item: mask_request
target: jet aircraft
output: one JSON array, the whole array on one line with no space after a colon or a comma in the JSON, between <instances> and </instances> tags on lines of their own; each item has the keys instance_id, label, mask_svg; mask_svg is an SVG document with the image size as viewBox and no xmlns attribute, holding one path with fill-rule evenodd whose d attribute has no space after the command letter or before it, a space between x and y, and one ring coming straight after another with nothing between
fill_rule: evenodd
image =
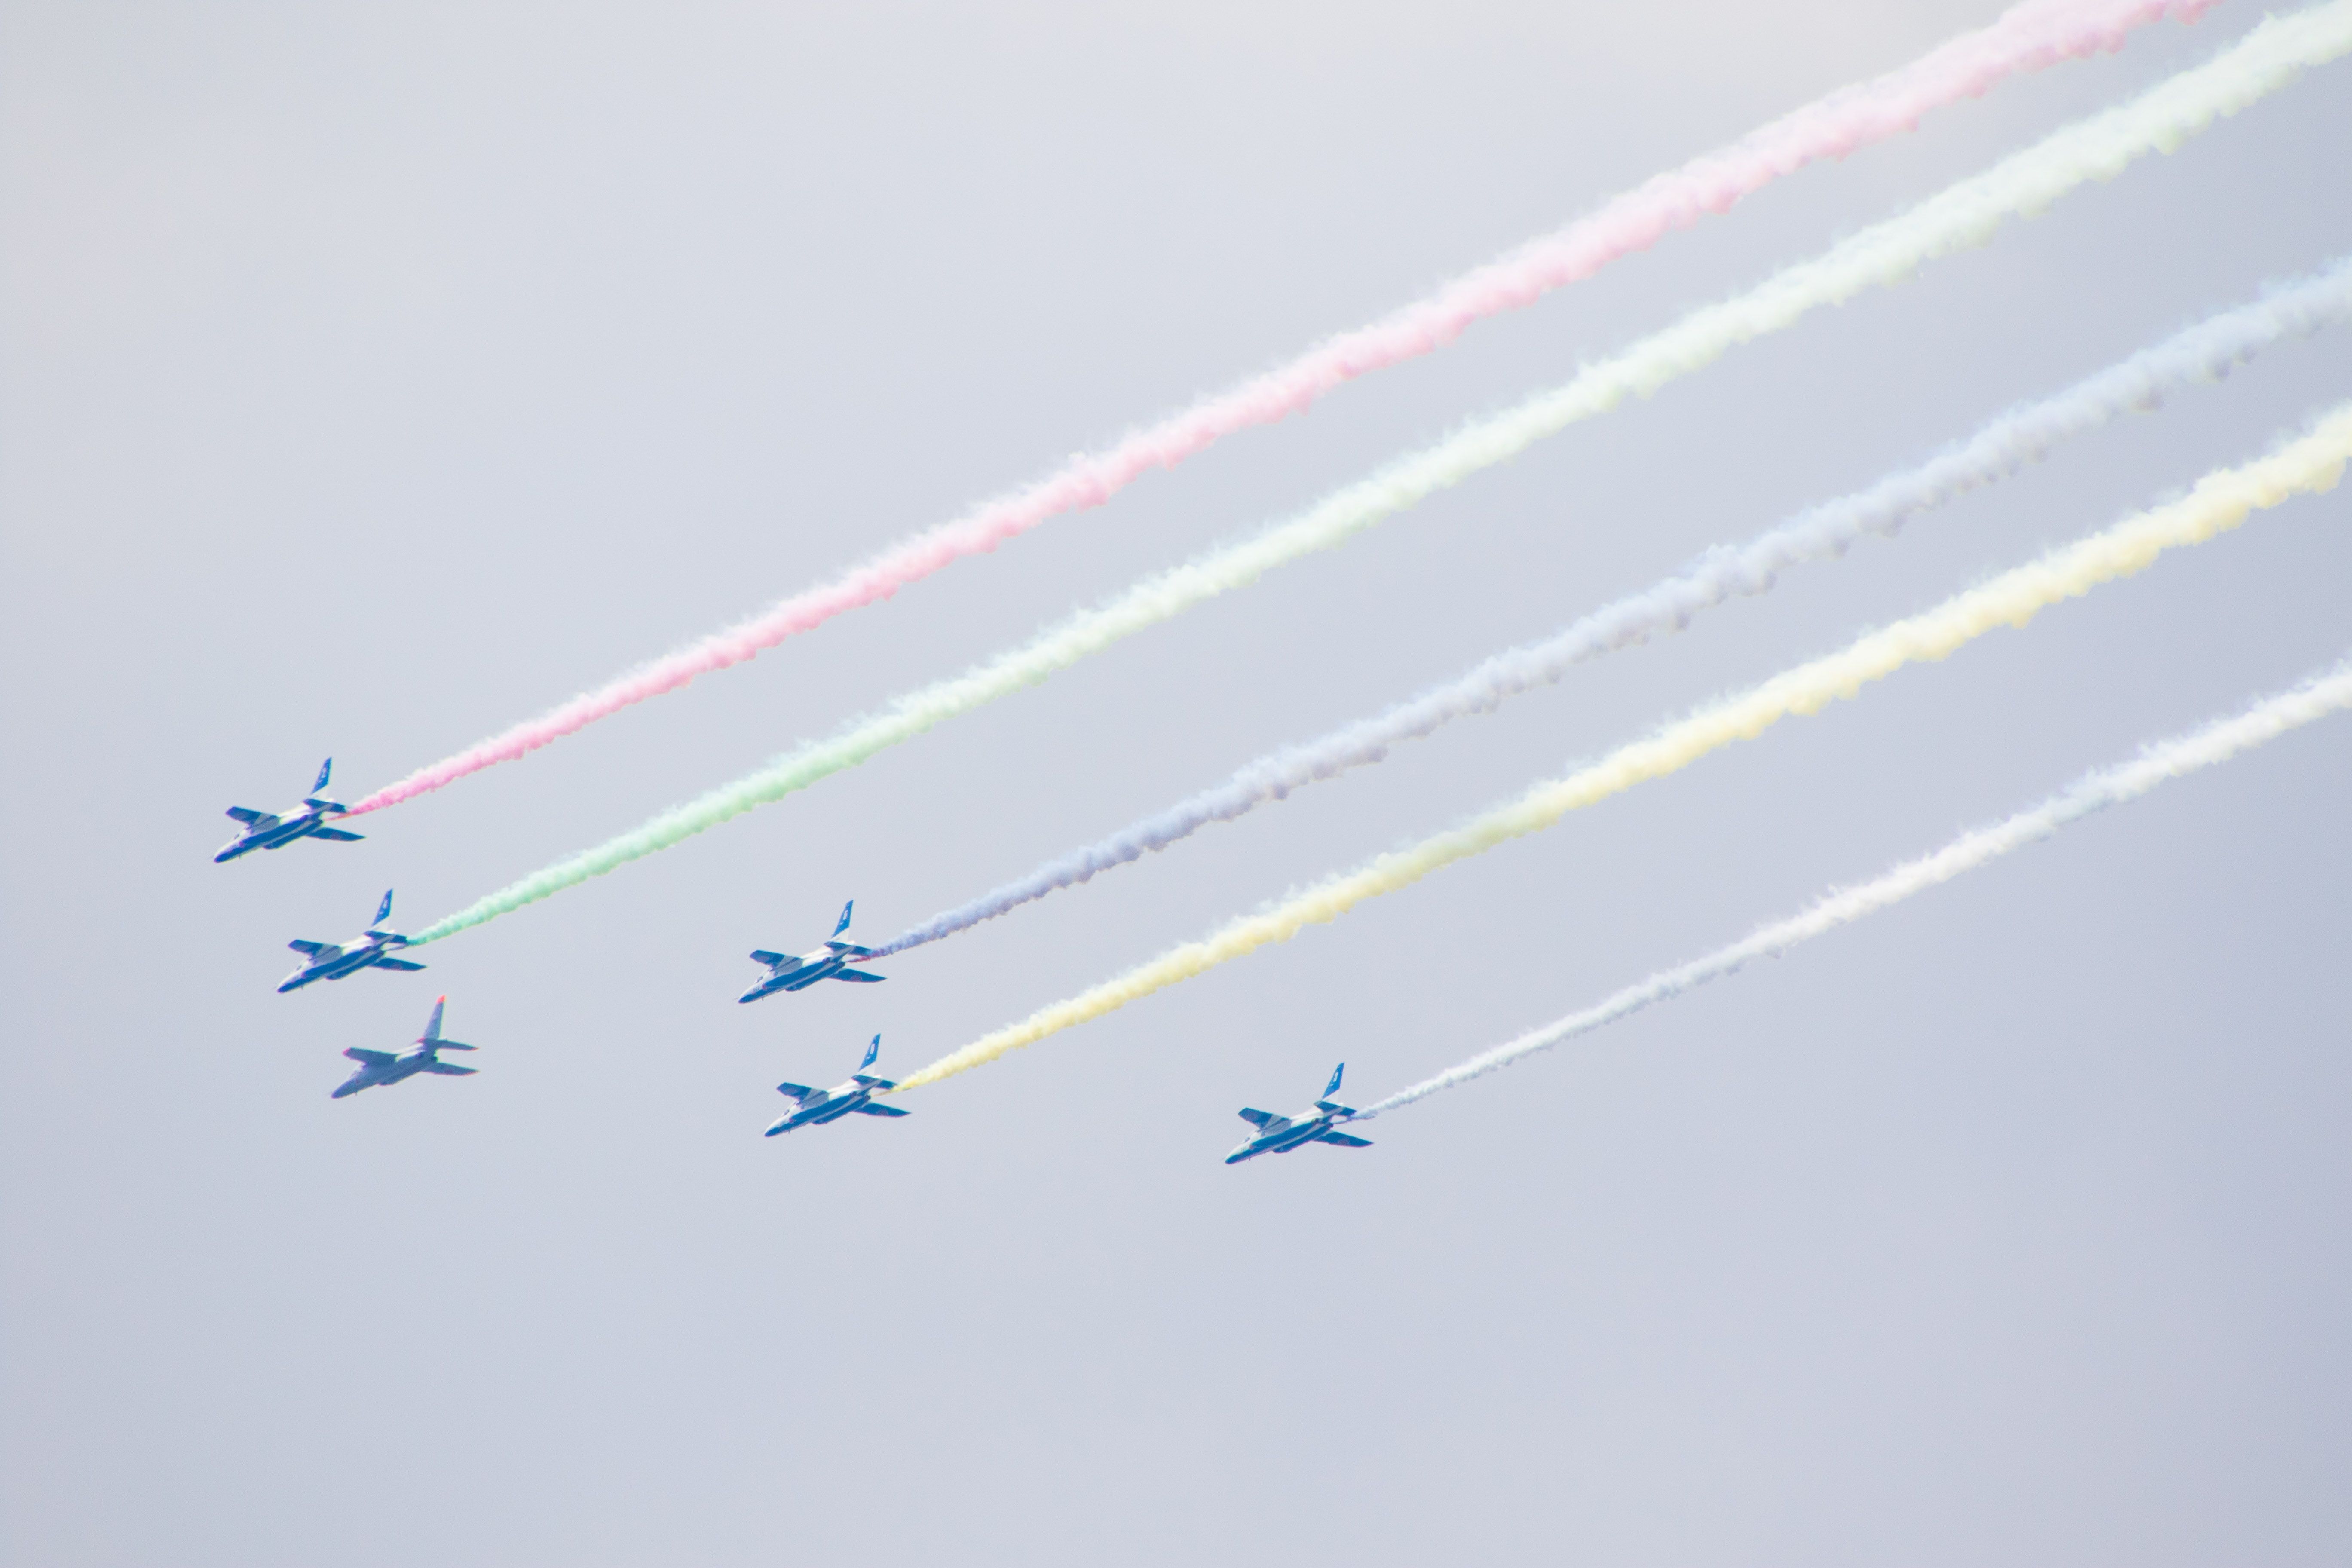
<instances>
[{"instance_id":1,"label":"jet aircraft","mask_svg":"<svg viewBox=\"0 0 2352 1568\"><path fill-rule=\"evenodd\" d=\"M348 1047L342 1054L362 1065L352 1076L332 1091L331 1098L343 1098L373 1087L395 1084L419 1073L456 1076L474 1075L478 1069L440 1060L436 1053L443 1049L476 1050L475 1046L445 1038L440 1034L446 1000L446 994L437 998L425 1029L408 1050L397 1053Z\"/></svg>"},{"instance_id":2,"label":"jet aircraft","mask_svg":"<svg viewBox=\"0 0 2352 1568\"><path fill-rule=\"evenodd\" d=\"M870 949L836 940L828 940L822 952L803 955L755 950L750 957L769 968L769 974L739 998L739 1003L749 1003L780 990L798 992L827 978L856 983L879 983L888 977L848 966L856 960L873 956ZM832 934L837 940L849 926L854 910L854 900L845 905Z\"/></svg>"},{"instance_id":3,"label":"jet aircraft","mask_svg":"<svg viewBox=\"0 0 2352 1568\"><path fill-rule=\"evenodd\" d=\"M895 1118L910 1114L903 1109L872 1102L871 1097L876 1091L897 1088L895 1081L866 1073L877 1058L880 1037L877 1033L865 1054L858 1070L849 1080L826 1090L789 1082L777 1085L778 1090L797 1102L797 1108L767 1128L765 1136L772 1137L809 1125L826 1124L851 1113Z\"/></svg>"},{"instance_id":4,"label":"jet aircraft","mask_svg":"<svg viewBox=\"0 0 2352 1568\"><path fill-rule=\"evenodd\" d=\"M1336 1067L1322 1095L1311 1110L1288 1118L1253 1108L1244 1108L1238 1114L1258 1129L1258 1132L1225 1158L1229 1165L1265 1153L1285 1153L1316 1142L1352 1148L1370 1146L1369 1140L1338 1131L1335 1123L1353 1118L1356 1110L1332 1101L1330 1097L1339 1091L1344 1071L1344 1062Z\"/></svg>"},{"instance_id":5,"label":"jet aircraft","mask_svg":"<svg viewBox=\"0 0 2352 1568\"><path fill-rule=\"evenodd\" d=\"M400 933L380 929L393 909L393 890L386 890L369 931L341 945L297 940L287 945L305 955L305 963L277 988L282 994L320 980L339 980L371 966L410 972L425 968L425 964L391 956L393 950L407 944L409 939Z\"/></svg>"},{"instance_id":6,"label":"jet aircraft","mask_svg":"<svg viewBox=\"0 0 2352 1568\"><path fill-rule=\"evenodd\" d=\"M327 816L343 814L346 808L340 803L321 796L331 773L331 757L321 763L311 795L300 805L275 815L240 806L228 807L226 815L242 825L240 835L215 856L215 864L228 861L257 849L278 849L307 837L333 841L359 841L363 835L326 826Z\"/></svg>"}]
</instances>

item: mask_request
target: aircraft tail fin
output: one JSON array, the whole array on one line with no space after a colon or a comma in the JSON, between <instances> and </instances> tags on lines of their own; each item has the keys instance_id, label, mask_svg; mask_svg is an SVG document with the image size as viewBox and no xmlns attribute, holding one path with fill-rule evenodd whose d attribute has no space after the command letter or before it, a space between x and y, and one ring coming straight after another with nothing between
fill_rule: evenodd
<instances>
[{"instance_id":1,"label":"aircraft tail fin","mask_svg":"<svg viewBox=\"0 0 2352 1568\"><path fill-rule=\"evenodd\" d=\"M854 909L854 899L845 903L832 933L833 937L837 937L850 926Z\"/></svg>"},{"instance_id":2,"label":"aircraft tail fin","mask_svg":"<svg viewBox=\"0 0 2352 1568\"><path fill-rule=\"evenodd\" d=\"M415 1042L421 1044L438 1044L441 1039L441 1029L445 1014L446 999L446 994L437 997L425 1027Z\"/></svg>"},{"instance_id":3,"label":"aircraft tail fin","mask_svg":"<svg viewBox=\"0 0 2352 1568\"><path fill-rule=\"evenodd\" d=\"M331 756L323 760L311 790L312 795L321 794L329 784L331 773L332 760Z\"/></svg>"},{"instance_id":4,"label":"aircraft tail fin","mask_svg":"<svg viewBox=\"0 0 2352 1568\"><path fill-rule=\"evenodd\" d=\"M1323 1092L1322 1098L1328 1099L1336 1094L1341 1085L1345 1066L1344 1061L1336 1066Z\"/></svg>"},{"instance_id":5,"label":"aircraft tail fin","mask_svg":"<svg viewBox=\"0 0 2352 1568\"><path fill-rule=\"evenodd\" d=\"M878 1033L873 1038L859 1065L859 1070L861 1074L875 1062L878 1055L879 1044L881 1037Z\"/></svg>"},{"instance_id":6,"label":"aircraft tail fin","mask_svg":"<svg viewBox=\"0 0 2352 1568\"><path fill-rule=\"evenodd\" d=\"M394 889L388 889L383 897L370 927L371 932L380 927L389 917L394 904Z\"/></svg>"}]
</instances>

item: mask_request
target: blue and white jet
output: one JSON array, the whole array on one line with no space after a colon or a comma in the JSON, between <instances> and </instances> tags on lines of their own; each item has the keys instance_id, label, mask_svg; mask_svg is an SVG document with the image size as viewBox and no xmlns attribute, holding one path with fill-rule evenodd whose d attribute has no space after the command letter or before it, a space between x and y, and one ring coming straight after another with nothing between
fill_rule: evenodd
<instances>
[{"instance_id":1,"label":"blue and white jet","mask_svg":"<svg viewBox=\"0 0 2352 1568\"><path fill-rule=\"evenodd\" d=\"M851 923L855 900L845 903L829 940L824 943L823 951L803 955L755 950L749 957L768 967L769 973L738 999L746 1004L778 991L798 992L827 978L856 983L880 983L888 977L848 966L855 961L873 956L872 950L837 940Z\"/></svg>"},{"instance_id":2,"label":"blue and white jet","mask_svg":"<svg viewBox=\"0 0 2352 1568\"><path fill-rule=\"evenodd\" d=\"M442 1049L476 1050L476 1047L443 1037L440 1032L446 1002L446 994L438 997L424 1032L407 1050L396 1053L349 1047L341 1054L362 1065L352 1076L332 1091L331 1098L344 1098L370 1088L395 1084L420 1073L469 1077L479 1069L442 1061L436 1054Z\"/></svg>"},{"instance_id":3,"label":"blue and white jet","mask_svg":"<svg viewBox=\"0 0 2352 1568\"><path fill-rule=\"evenodd\" d=\"M910 1113L896 1107L872 1102L873 1093L897 1088L895 1081L868 1074L866 1070L873 1065L878 1054L880 1037L877 1033L869 1045L857 1071L848 1081L827 1089L788 1082L778 1084L778 1091L796 1101L796 1109L770 1126L764 1135L772 1137L806 1126L826 1124L852 1113L889 1118L903 1117Z\"/></svg>"},{"instance_id":4,"label":"blue and white jet","mask_svg":"<svg viewBox=\"0 0 2352 1568\"><path fill-rule=\"evenodd\" d=\"M341 945L297 940L287 945L305 956L306 963L277 988L282 994L320 980L339 980L370 967L412 972L426 967L422 963L392 956L393 951L408 943L408 937L382 928L392 909L394 893L386 890L369 931Z\"/></svg>"},{"instance_id":5,"label":"blue and white jet","mask_svg":"<svg viewBox=\"0 0 2352 1568\"><path fill-rule=\"evenodd\" d=\"M1356 1110L1330 1100L1340 1087L1345 1063L1336 1066L1322 1095L1311 1110L1289 1118L1253 1108L1241 1109L1239 1116L1257 1128L1257 1134L1226 1156L1225 1163L1236 1163L1265 1153L1285 1153L1317 1142L1351 1148L1370 1147L1370 1141L1336 1131L1336 1124L1356 1116Z\"/></svg>"},{"instance_id":6,"label":"blue and white jet","mask_svg":"<svg viewBox=\"0 0 2352 1568\"><path fill-rule=\"evenodd\" d=\"M343 805L323 796L332 768L331 757L322 763L311 793L299 807L289 807L277 815L239 806L228 807L226 815L242 825L239 837L215 855L215 864L228 861L257 849L276 850L304 837L342 842L362 840L363 835L326 826L326 816L345 813Z\"/></svg>"}]
</instances>

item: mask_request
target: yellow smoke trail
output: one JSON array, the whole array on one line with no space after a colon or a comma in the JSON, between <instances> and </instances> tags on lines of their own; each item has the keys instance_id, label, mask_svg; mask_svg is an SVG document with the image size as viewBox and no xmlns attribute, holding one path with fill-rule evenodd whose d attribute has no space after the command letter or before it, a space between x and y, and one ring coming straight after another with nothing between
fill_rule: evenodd
<instances>
[{"instance_id":1,"label":"yellow smoke trail","mask_svg":"<svg viewBox=\"0 0 2352 1568\"><path fill-rule=\"evenodd\" d=\"M1504 806L1242 919L950 1053L899 1081L900 1089L922 1087L1006 1054L1339 915L1362 900L1405 888L1433 871L1551 825L1567 813L1678 770L1734 741L1752 738L1790 714L1810 714L1913 662L1940 658L2001 625L2022 627L2039 610L2143 569L2167 550L2204 542L2242 524L2254 510L2336 485L2352 451L2352 403L2327 413L2307 434L2253 463L2208 475L2184 498L2146 511L1819 658L1701 710L1565 777L1545 782Z\"/></svg>"}]
</instances>

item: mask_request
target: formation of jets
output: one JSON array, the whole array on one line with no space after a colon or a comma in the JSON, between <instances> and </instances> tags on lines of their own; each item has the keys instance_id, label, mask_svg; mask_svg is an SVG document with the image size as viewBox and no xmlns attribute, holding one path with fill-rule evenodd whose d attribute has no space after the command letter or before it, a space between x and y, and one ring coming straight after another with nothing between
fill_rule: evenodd
<instances>
[{"instance_id":1,"label":"formation of jets","mask_svg":"<svg viewBox=\"0 0 2352 1568\"><path fill-rule=\"evenodd\" d=\"M236 805L226 813L240 825L239 836L213 857L216 862L231 861L257 850L277 850L305 838L350 843L364 836L330 825L347 809L326 795L333 759L322 762L310 797L277 815ZM387 928L394 895L387 889L367 931L339 944L297 939L288 946L303 956L303 964L277 986L282 994L320 981L341 980L369 968L416 972L425 965L397 955L411 939ZM756 950L750 956L768 972L737 1000L746 1004L778 992L799 992L825 980L873 984L888 977L854 965L875 956L873 950L841 940L854 916L855 900L845 903L829 939L805 954ZM856 1073L841 1084L823 1089L786 1081L776 1086L794 1107L765 1130L769 1137L833 1122L852 1115L900 1119L909 1112L874 1098L896 1090L897 1082L870 1073L881 1046L879 1034L873 1037ZM1346 1067L1341 1063L1311 1110L1288 1117L1246 1107L1238 1113L1257 1131L1225 1159L1228 1165L1320 1142L1349 1148L1368 1147L1370 1141L1337 1130L1358 1112L1334 1101ZM424 1031L405 1050L396 1052L352 1047L341 1054L360 1065L331 1095L339 1100L368 1089L394 1085L417 1075L471 1076L478 1069L442 1060L441 1050L472 1051L477 1047L441 1036L447 997L438 997Z\"/></svg>"}]
</instances>

